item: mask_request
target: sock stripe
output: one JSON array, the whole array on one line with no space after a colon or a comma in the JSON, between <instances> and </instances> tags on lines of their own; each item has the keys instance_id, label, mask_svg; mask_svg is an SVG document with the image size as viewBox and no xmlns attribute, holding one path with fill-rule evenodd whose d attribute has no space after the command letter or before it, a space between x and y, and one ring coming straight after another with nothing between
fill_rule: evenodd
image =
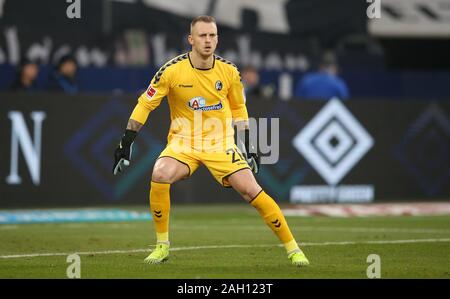
<instances>
[{"instance_id":1,"label":"sock stripe","mask_svg":"<svg viewBox=\"0 0 450 299\"><path fill-rule=\"evenodd\" d=\"M261 189L254 198L253 198L248 202L250 203L256 199L260 194L262 191L263 193L263 189Z\"/></svg>"},{"instance_id":2,"label":"sock stripe","mask_svg":"<svg viewBox=\"0 0 450 299\"><path fill-rule=\"evenodd\" d=\"M300 250L296 241L294 239L289 242L285 243L284 244L285 248L288 254L290 254L296 252L300 252Z\"/></svg>"}]
</instances>

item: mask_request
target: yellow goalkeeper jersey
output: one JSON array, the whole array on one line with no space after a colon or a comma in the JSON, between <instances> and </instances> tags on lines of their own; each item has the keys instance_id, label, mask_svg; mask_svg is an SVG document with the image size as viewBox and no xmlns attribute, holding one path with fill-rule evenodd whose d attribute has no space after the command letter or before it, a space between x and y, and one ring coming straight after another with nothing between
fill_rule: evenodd
<instances>
[{"instance_id":1,"label":"yellow goalkeeper jersey","mask_svg":"<svg viewBox=\"0 0 450 299\"><path fill-rule=\"evenodd\" d=\"M176 57L162 66L152 79L146 91L139 97L137 105L130 118L144 124L150 112L159 106L164 97L167 97L170 110L171 126L168 137L169 143L176 138L188 140L190 145L196 147L201 146L205 149L205 143L212 147L216 144L221 144L226 140L227 144L233 142L234 131L232 125L232 121L248 120L248 115L245 103L245 94L238 69L234 64L219 56L214 55L213 66L209 69L198 69L192 66L188 53Z\"/></svg>"}]
</instances>

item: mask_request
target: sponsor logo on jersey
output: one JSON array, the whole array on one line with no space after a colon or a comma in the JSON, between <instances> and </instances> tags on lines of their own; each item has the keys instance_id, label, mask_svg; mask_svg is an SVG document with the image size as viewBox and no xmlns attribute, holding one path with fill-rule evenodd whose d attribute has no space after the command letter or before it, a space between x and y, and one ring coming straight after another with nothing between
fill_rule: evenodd
<instances>
[{"instance_id":1,"label":"sponsor logo on jersey","mask_svg":"<svg viewBox=\"0 0 450 299\"><path fill-rule=\"evenodd\" d=\"M178 87L183 88L192 88L193 86L193 84L179 84Z\"/></svg>"},{"instance_id":2,"label":"sponsor logo on jersey","mask_svg":"<svg viewBox=\"0 0 450 299\"><path fill-rule=\"evenodd\" d=\"M217 80L215 84L216 91L217 90L219 91L222 90L223 86L222 82L219 80Z\"/></svg>"},{"instance_id":3,"label":"sponsor logo on jersey","mask_svg":"<svg viewBox=\"0 0 450 299\"><path fill-rule=\"evenodd\" d=\"M152 99L155 94L157 93L156 89L155 89L150 85L147 90L146 93L147 97L150 99Z\"/></svg>"},{"instance_id":4,"label":"sponsor logo on jersey","mask_svg":"<svg viewBox=\"0 0 450 299\"><path fill-rule=\"evenodd\" d=\"M211 105L207 106L206 104L206 100L202 97L195 97L188 101L188 106L195 111L207 111L218 110L222 109L223 106L221 102L217 103L219 104Z\"/></svg>"}]
</instances>

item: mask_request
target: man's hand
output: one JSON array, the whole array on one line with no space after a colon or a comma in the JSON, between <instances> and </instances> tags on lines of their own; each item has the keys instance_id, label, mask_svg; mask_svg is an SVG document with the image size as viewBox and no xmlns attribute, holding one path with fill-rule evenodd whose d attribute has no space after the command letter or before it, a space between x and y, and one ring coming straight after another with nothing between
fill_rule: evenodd
<instances>
[{"instance_id":1,"label":"man's hand","mask_svg":"<svg viewBox=\"0 0 450 299\"><path fill-rule=\"evenodd\" d=\"M260 158L257 152L257 150L255 146L250 141L249 131L250 130L246 129L242 131L238 131L237 142L238 140L238 147L241 151L250 167L253 173L257 174L259 172L260 162Z\"/></svg>"},{"instance_id":2,"label":"man's hand","mask_svg":"<svg viewBox=\"0 0 450 299\"><path fill-rule=\"evenodd\" d=\"M113 174L115 175L120 172L122 172L123 166L129 166L132 152L132 146L137 133L136 131L129 130L127 129L115 151L114 154L115 161L113 167Z\"/></svg>"},{"instance_id":3,"label":"man's hand","mask_svg":"<svg viewBox=\"0 0 450 299\"><path fill-rule=\"evenodd\" d=\"M247 162L249 165L253 173L257 174L259 171L260 162L260 158L258 154L254 153L256 154L251 153L247 153Z\"/></svg>"}]
</instances>

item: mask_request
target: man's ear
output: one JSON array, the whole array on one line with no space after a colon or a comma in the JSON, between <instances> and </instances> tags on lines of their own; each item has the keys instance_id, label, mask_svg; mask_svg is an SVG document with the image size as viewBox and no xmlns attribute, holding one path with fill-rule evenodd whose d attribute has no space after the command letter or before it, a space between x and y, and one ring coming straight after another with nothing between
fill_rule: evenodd
<instances>
[{"instance_id":1,"label":"man's ear","mask_svg":"<svg viewBox=\"0 0 450 299\"><path fill-rule=\"evenodd\" d=\"M188 37L188 41L191 46L193 45L193 39L191 34L189 34Z\"/></svg>"}]
</instances>

